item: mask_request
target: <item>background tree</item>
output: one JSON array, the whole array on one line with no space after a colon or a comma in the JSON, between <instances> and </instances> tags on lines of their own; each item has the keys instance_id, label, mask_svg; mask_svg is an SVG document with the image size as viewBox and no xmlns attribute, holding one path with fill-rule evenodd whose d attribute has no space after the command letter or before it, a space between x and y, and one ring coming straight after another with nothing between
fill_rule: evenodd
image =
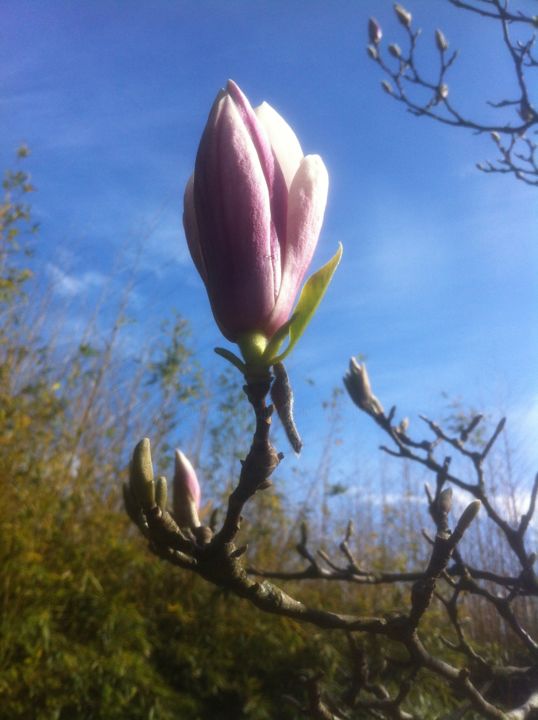
<instances>
[{"instance_id":1,"label":"background tree","mask_svg":"<svg viewBox=\"0 0 538 720\"><path fill-rule=\"evenodd\" d=\"M436 30L433 38L438 55L438 66L436 70L424 67L416 56L421 30L414 26L411 12L398 3L394 5L395 14L405 34L403 47L394 42L384 46L382 28L374 18L370 19L368 29L369 43L367 50L370 57L387 77L382 83L383 90L406 107L409 112L418 117L426 117L450 126L467 129L479 134L489 133L499 154L495 160L478 163L477 168L483 172L509 174L529 185L538 186L538 161L536 137L538 133L538 115L535 96L538 62L535 45L538 16L527 13L528 3L510 2L506 0L446 0L449 4L463 12L476 14L488 22L496 22L499 32L499 44L512 64L514 76L514 95L508 98L497 98L487 101L487 105L497 111L497 117L491 120L491 113L481 113L479 108L470 116L453 103L449 80L449 72L458 57L458 50L451 50L449 41L441 29Z\"/></svg>"}]
</instances>

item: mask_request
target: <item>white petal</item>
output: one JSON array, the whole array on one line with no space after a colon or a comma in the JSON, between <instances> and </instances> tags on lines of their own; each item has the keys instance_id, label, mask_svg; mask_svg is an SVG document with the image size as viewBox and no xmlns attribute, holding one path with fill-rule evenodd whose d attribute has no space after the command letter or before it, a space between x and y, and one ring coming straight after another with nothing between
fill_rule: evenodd
<instances>
[{"instance_id":1,"label":"white petal","mask_svg":"<svg viewBox=\"0 0 538 720\"><path fill-rule=\"evenodd\" d=\"M286 243L283 250L282 263L282 277L279 295L270 320L272 333L287 320L316 248L323 220L328 192L328 174L322 159L317 155L309 155L303 159L293 180L289 193Z\"/></svg>"},{"instance_id":2,"label":"white petal","mask_svg":"<svg viewBox=\"0 0 538 720\"><path fill-rule=\"evenodd\" d=\"M227 329L229 339L253 327L257 329L273 309L280 282L280 262L278 245L272 253L271 208L268 187L256 147L235 103L227 96L224 101L218 127L218 149L215 160L214 183L210 189L218 211L205 228L199 212L201 236L209 277L209 292L214 312L223 327Z\"/></svg>"},{"instance_id":3,"label":"white petal","mask_svg":"<svg viewBox=\"0 0 538 720\"><path fill-rule=\"evenodd\" d=\"M288 202L287 234L285 256L283 260L283 273L295 276L299 274L302 278L311 260L317 244L323 220L326 205L328 190L328 174L320 155L308 155L302 161L290 187Z\"/></svg>"},{"instance_id":4,"label":"white petal","mask_svg":"<svg viewBox=\"0 0 538 720\"><path fill-rule=\"evenodd\" d=\"M301 161L303 157L303 153L299 142L293 130L279 114L267 103L263 102L261 105L255 108L255 112L260 122L266 131L274 153L277 160L282 170L288 189L289 189Z\"/></svg>"}]
</instances>

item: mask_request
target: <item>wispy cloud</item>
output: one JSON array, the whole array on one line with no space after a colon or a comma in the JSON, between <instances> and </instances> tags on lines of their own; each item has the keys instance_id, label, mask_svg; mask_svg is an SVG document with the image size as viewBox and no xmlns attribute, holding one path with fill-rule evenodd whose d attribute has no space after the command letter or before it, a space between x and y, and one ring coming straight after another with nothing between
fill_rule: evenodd
<instances>
[{"instance_id":1,"label":"wispy cloud","mask_svg":"<svg viewBox=\"0 0 538 720\"><path fill-rule=\"evenodd\" d=\"M49 277L52 281L55 292L59 295L65 297L73 297L84 294L93 288L101 288L108 279L104 274L94 271L87 271L79 275L70 274L64 271L56 265L52 263L47 263L46 270Z\"/></svg>"}]
</instances>

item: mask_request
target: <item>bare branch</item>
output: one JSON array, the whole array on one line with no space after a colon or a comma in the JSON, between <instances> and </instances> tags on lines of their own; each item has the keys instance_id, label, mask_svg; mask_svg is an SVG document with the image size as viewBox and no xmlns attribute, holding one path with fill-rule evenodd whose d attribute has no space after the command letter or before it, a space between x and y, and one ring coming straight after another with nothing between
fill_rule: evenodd
<instances>
[{"instance_id":1,"label":"bare branch","mask_svg":"<svg viewBox=\"0 0 538 720\"><path fill-rule=\"evenodd\" d=\"M418 117L427 117L442 124L466 129L479 134L489 133L496 144L499 155L498 160L478 163L477 168L485 173L510 174L530 186L538 186L538 167L536 153L536 143L527 135L538 127L538 112L533 106L530 94L527 73L538 66L538 60L533 53L536 37L534 31L538 26L536 17L520 12L510 12L508 0L492 0L448 0L453 7L496 21L500 26L502 42L513 66L515 82L518 90L518 98L487 101L489 106L499 110L508 109L514 111L511 120L496 123L464 115L450 100L448 73L457 58L457 52L448 53L449 44L443 32L437 28L434 36L438 54L439 65L436 79L427 79L419 67L416 58L417 45L421 30L413 30L412 19L405 23L398 17L405 33L407 45L405 49L394 43L388 45L389 58L385 56L381 40L383 33L379 24L376 44L368 46L368 54L388 79L382 81L383 88L388 95L405 106L410 113ZM514 42L510 35L510 26L517 25L530 28L531 32L527 39ZM426 100L417 92L426 94Z\"/></svg>"}]
</instances>

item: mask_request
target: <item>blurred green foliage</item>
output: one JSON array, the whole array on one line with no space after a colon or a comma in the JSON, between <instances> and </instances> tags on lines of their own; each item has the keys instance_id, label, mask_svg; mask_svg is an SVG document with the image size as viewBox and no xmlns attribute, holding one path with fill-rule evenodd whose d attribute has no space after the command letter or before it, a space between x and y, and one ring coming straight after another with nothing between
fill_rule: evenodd
<instances>
[{"instance_id":1,"label":"blurred green foliage","mask_svg":"<svg viewBox=\"0 0 538 720\"><path fill-rule=\"evenodd\" d=\"M146 386L158 397L160 450L165 451L177 421L171 409L178 399L184 402L202 393L202 378L189 350L187 324L178 315L166 325L142 372L136 367L131 378L122 377L124 406L105 402L115 382L111 340L98 349L83 338L64 368L59 367L52 347L42 346L40 338L30 331L33 314L15 299L23 295L32 276L21 261L27 254L26 240L35 234L26 197L31 187L29 176L20 170L6 175L0 228L3 312L0 339L0 593L0 703L2 719L71 720L86 718L170 719L175 718L294 718L295 710L281 701L284 692L293 693L299 670L312 664L312 658L334 655L315 637L288 620L267 617L190 575L176 571L154 558L128 523L118 493L125 471L126 448L133 442L133 419ZM222 387L223 434L211 427L208 472L223 480L222 455L231 448L235 463L241 448L233 450L248 419L234 408L241 387L227 373L217 380ZM258 510L283 518L276 496Z\"/></svg>"},{"instance_id":2,"label":"blurred green foliage","mask_svg":"<svg viewBox=\"0 0 538 720\"><path fill-rule=\"evenodd\" d=\"M301 697L300 673L323 670L325 687L336 692L345 687L344 667L349 653L340 635L320 631L262 613L193 576L172 568L152 556L123 513L119 492L130 447L149 430L161 464L170 452L178 423L178 405L197 410L200 429L192 442L191 455L205 482L203 517L229 493L248 445L252 422L237 372L228 369L212 381L216 402L191 351L188 323L178 314L165 322L148 355L118 369L113 361L119 335L126 324L122 307L106 341L95 347L89 332L74 340L73 352L62 364L51 341L44 342L36 328L46 325L46 316L36 319L34 303L24 303L34 281L26 263L37 231L26 196L34 189L25 169L6 173L0 205L0 538L0 717L4 720L178 720L293 720L303 715L285 696ZM249 544L249 563L266 569L284 565L293 552L297 519L288 517L281 496L274 490L259 495L248 509L245 526ZM409 588L386 588L290 583L290 591L309 604L367 614L406 605ZM448 689L427 677L413 691L409 701L427 718L450 706ZM387 567L387 550L372 533L363 549L373 570ZM431 609L423 628L438 651L447 654L436 632L441 623L439 608ZM374 637L364 640L374 668L387 644ZM323 482L328 497L345 492L343 484ZM407 566L403 553L389 558L393 569ZM386 669L382 680L394 689L390 669ZM23 161L29 151L21 147L18 160ZM334 428L328 440L338 443ZM323 504L323 527L329 509ZM395 658L399 649L389 647Z\"/></svg>"}]
</instances>

